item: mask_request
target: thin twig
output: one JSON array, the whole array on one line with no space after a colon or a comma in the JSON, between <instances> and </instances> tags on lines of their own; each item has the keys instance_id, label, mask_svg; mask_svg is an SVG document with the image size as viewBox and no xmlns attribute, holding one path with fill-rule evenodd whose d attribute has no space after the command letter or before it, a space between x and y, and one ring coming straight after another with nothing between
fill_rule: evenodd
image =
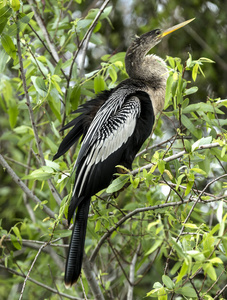
<instances>
[{"instance_id":1,"label":"thin twig","mask_svg":"<svg viewBox=\"0 0 227 300\"><path fill-rule=\"evenodd\" d=\"M227 284L218 292L217 293L213 299L216 300L217 299L221 299L219 297L227 288Z\"/></svg>"},{"instance_id":2,"label":"thin twig","mask_svg":"<svg viewBox=\"0 0 227 300\"><path fill-rule=\"evenodd\" d=\"M32 209L30 204L28 200L28 197L26 193L23 193L23 195L24 203L32 222L35 223L36 221L35 215L33 209ZM32 140L30 144L30 149L28 153L27 164L27 166L30 166L31 160L31 154ZM29 174L29 170L27 167L25 170L25 175L28 175ZM28 186L28 180L26 178L25 182L25 185ZM33 186L34 188L34 183Z\"/></svg>"},{"instance_id":3,"label":"thin twig","mask_svg":"<svg viewBox=\"0 0 227 300\"><path fill-rule=\"evenodd\" d=\"M33 111L28 92L28 90L25 75L23 65L21 47L20 42L19 31L19 27L18 25L17 34L17 44L19 61L20 69L23 85L24 92L25 94L26 102L28 109L32 127L34 134L35 140L42 166L45 166L46 164L41 146L41 141L39 138L38 131L36 125ZM53 196L58 204L59 206L61 203L61 198L51 180L49 178L48 183ZM28 0L31 1L33 0Z\"/></svg>"},{"instance_id":4,"label":"thin twig","mask_svg":"<svg viewBox=\"0 0 227 300\"><path fill-rule=\"evenodd\" d=\"M76 52L73 58L70 68L69 75L69 79L67 87L68 90L70 79L71 81L72 72L75 61L85 41L89 35L94 29L99 18L104 10L108 4L110 0L105 0L101 7L100 7L99 11L94 19L92 23L88 29L80 43ZM30 1L32 0L28 0Z\"/></svg>"},{"instance_id":5,"label":"thin twig","mask_svg":"<svg viewBox=\"0 0 227 300\"><path fill-rule=\"evenodd\" d=\"M113 246L108 237L107 239L108 243L118 263L118 264L120 267L129 285L133 285L132 284L129 279L126 273L125 269L122 265L120 260L118 256L118 254L116 250Z\"/></svg>"},{"instance_id":6,"label":"thin twig","mask_svg":"<svg viewBox=\"0 0 227 300\"><path fill-rule=\"evenodd\" d=\"M28 0L28 4L29 3L31 8L34 13L34 15L40 29L41 29L45 39L49 47L51 52L52 52L54 57L57 62L59 61L59 57L54 45L51 41L50 38L49 34L43 21L40 15L38 14L36 6L33 1L34 0Z\"/></svg>"},{"instance_id":7,"label":"thin twig","mask_svg":"<svg viewBox=\"0 0 227 300\"><path fill-rule=\"evenodd\" d=\"M45 242L37 240L32 240L20 239L22 240L18 240L21 244L26 246L27 245L31 246L31 244L36 244L41 245L45 244ZM50 242L49 241L49 246L53 247L62 248L68 248L69 246L70 245L62 244L55 244L55 242L63 238L59 238L54 241ZM4 237L4 242L12 242L11 238Z\"/></svg>"},{"instance_id":8,"label":"thin twig","mask_svg":"<svg viewBox=\"0 0 227 300\"><path fill-rule=\"evenodd\" d=\"M168 162L177 159L188 153L186 151L182 151L178 153L163 159L164 162ZM220 143L210 143L212 144L203 145L199 146L195 151L201 151L199 150L209 149L221 146L218 144ZM149 164L134 170L130 173L133 175L135 175L144 169L151 169L154 164L152 163Z\"/></svg>"},{"instance_id":9,"label":"thin twig","mask_svg":"<svg viewBox=\"0 0 227 300\"><path fill-rule=\"evenodd\" d=\"M36 204L42 204L41 200L35 195L33 193L24 183L16 174L11 167L10 167L1 154L0 155L0 164L1 164L3 168L5 168L15 183L26 193L29 198L33 200ZM55 219L55 215L53 211L49 209L46 205L42 205L43 211L49 216L54 219ZM66 222L65 223L66 225Z\"/></svg>"},{"instance_id":10,"label":"thin twig","mask_svg":"<svg viewBox=\"0 0 227 300\"><path fill-rule=\"evenodd\" d=\"M52 279L54 285L58 293L57 293L59 296L61 300L63 300L62 296L59 294L59 290L56 284L52 271L50 265L48 264L49 269Z\"/></svg>"},{"instance_id":11,"label":"thin twig","mask_svg":"<svg viewBox=\"0 0 227 300\"><path fill-rule=\"evenodd\" d=\"M37 37L41 43L42 43L44 47L48 52L56 63L58 63L58 61L57 61L52 53L48 48L45 43L41 38L37 32L32 26L29 22L28 25ZM68 78L66 74L62 68L60 69L66 80L68 80Z\"/></svg>"},{"instance_id":12,"label":"thin twig","mask_svg":"<svg viewBox=\"0 0 227 300\"><path fill-rule=\"evenodd\" d=\"M55 294L62 295L60 296L64 297L68 299L77 300L82 300L84 299L80 298L69 295L59 292L56 290L40 282L29 277L30 278L26 279L41 287ZM15 275L24 278L27 276L25 275L5 266L0 264L0 268L1 268L9 272L10 273Z\"/></svg>"},{"instance_id":13,"label":"thin twig","mask_svg":"<svg viewBox=\"0 0 227 300\"><path fill-rule=\"evenodd\" d=\"M135 273L135 268L137 260L138 254L140 250L141 246L141 244L139 244L133 257L132 261L130 265L129 276L129 280L131 284L129 284L128 289L127 296L127 300L133 300L133 291L134 287Z\"/></svg>"},{"instance_id":14,"label":"thin twig","mask_svg":"<svg viewBox=\"0 0 227 300\"><path fill-rule=\"evenodd\" d=\"M42 250L42 249L48 245L48 242L46 243L39 248L39 250L36 255L28 272L25 278L21 291L20 295L19 300L22 300L24 291L26 284L27 281L30 276L30 274L33 268L36 261L37 261L38 257Z\"/></svg>"},{"instance_id":15,"label":"thin twig","mask_svg":"<svg viewBox=\"0 0 227 300\"><path fill-rule=\"evenodd\" d=\"M93 252L92 253L90 259L91 262L93 263L98 253L98 252L102 245L108 237L110 237L115 230L119 227L127 220L131 218L135 215L139 213L149 211L156 210L161 208L172 207L181 205L186 204L192 202L196 202L192 199L189 199L187 200L175 202L172 202L160 204L153 206L148 207L138 208L124 216L112 227L102 236ZM206 201L206 203L218 201L221 199L215 200L217 199L215 199L210 200ZM204 201L199 200L198 202L200 203L204 203Z\"/></svg>"},{"instance_id":16,"label":"thin twig","mask_svg":"<svg viewBox=\"0 0 227 300\"><path fill-rule=\"evenodd\" d=\"M83 269L88 283L92 291L93 295L95 299L104 300L106 300L105 299L101 290L98 284L98 282L94 273L92 265L88 258L86 254L84 252L83 261Z\"/></svg>"},{"instance_id":17,"label":"thin twig","mask_svg":"<svg viewBox=\"0 0 227 300\"><path fill-rule=\"evenodd\" d=\"M209 293L207 292L210 292L212 288L216 285L220 278L226 271L227 265L226 268L222 271L218 277L214 282L204 294L205 295Z\"/></svg>"},{"instance_id":18,"label":"thin twig","mask_svg":"<svg viewBox=\"0 0 227 300\"><path fill-rule=\"evenodd\" d=\"M181 229L179 234L176 239L176 243L178 242L185 228L185 225L188 221L196 205L201 199L206 189L212 184L222 178L227 177L227 174L224 174L214 179L208 183L200 193L197 199L193 204L188 214L183 223L183 225ZM170 257L173 251L173 247L172 247L168 256L165 267L164 272L166 274L168 268Z\"/></svg>"},{"instance_id":19,"label":"thin twig","mask_svg":"<svg viewBox=\"0 0 227 300\"><path fill-rule=\"evenodd\" d=\"M193 281L190 277L189 279L191 284L197 295L197 299L201 300L201 298L199 294L199 292L195 286Z\"/></svg>"}]
</instances>

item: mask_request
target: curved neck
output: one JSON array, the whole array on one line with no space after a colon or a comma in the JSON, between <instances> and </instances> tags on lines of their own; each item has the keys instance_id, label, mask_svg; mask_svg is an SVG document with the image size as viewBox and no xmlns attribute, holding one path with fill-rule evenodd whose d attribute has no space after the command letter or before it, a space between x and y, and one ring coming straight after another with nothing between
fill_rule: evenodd
<instances>
[{"instance_id":1,"label":"curved neck","mask_svg":"<svg viewBox=\"0 0 227 300\"><path fill-rule=\"evenodd\" d=\"M126 54L125 62L126 66L126 70L130 78L145 81L151 87L156 88L160 85L166 85L166 81L168 76L168 71L166 65L166 64L163 59L153 54L149 55L147 55L139 53L139 56L137 51L128 55Z\"/></svg>"},{"instance_id":2,"label":"curved neck","mask_svg":"<svg viewBox=\"0 0 227 300\"><path fill-rule=\"evenodd\" d=\"M130 78L141 81L146 85L145 91L149 94L154 110L154 114L156 115L161 112L164 106L165 99L165 95L166 83L168 76L168 71L164 60L159 57L155 55L143 55L139 55L135 52L128 55L126 53L125 65L126 63L126 70Z\"/></svg>"}]
</instances>

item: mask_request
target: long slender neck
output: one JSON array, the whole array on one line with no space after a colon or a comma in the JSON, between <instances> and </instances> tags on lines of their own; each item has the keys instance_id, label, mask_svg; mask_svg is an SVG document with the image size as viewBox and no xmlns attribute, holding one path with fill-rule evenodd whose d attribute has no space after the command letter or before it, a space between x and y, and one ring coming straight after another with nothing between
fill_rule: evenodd
<instances>
[{"instance_id":1,"label":"long slender neck","mask_svg":"<svg viewBox=\"0 0 227 300\"><path fill-rule=\"evenodd\" d=\"M130 78L142 81L146 84L146 89L151 99L154 109L155 115L162 110L164 106L165 96L166 80L167 82L168 73L166 65L163 59L155 55L146 55L146 48L143 52L135 51L129 51L129 49L126 54L125 65L126 63L126 70Z\"/></svg>"}]
</instances>

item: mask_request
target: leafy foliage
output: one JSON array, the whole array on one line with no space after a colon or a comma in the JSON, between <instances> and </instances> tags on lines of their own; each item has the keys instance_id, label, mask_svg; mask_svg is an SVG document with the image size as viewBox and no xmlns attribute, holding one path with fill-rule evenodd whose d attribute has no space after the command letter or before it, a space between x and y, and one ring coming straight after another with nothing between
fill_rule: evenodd
<instances>
[{"instance_id":1,"label":"leafy foliage","mask_svg":"<svg viewBox=\"0 0 227 300\"><path fill-rule=\"evenodd\" d=\"M54 299L59 295L63 298L83 297L84 292L88 299L95 297L91 283L82 271L82 281L77 283L76 288L66 292L63 282L64 261L70 232L66 227L65 217L73 183L73 166L80 147L72 147L68 154L53 163L52 159L62 138L59 129L72 118L71 112L103 90L112 88L127 77L124 62L125 52L119 52L109 55L105 50L92 72L84 64L90 50L103 45L103 27L111 27L111 5L102 10L96 8L87 12L85 16L76 17L72 12L75 7L83 9L85 4L81 0L75 3L50 1L40 4L23 4L16 0L0 2L1 60L0 64L1 76L0 86L1 128L1 187L0 191L2 211L1 234L1 280L0 294L2 299L18 299L18 290L23 298ZM172 299L222 299L226 283L226 257L227 249L226 228L227 144L225 109L227 105L227 100L207 98L203 101L196 97L201 89L194 84L205 82L205 70L212 67L213 61L205 57L196 58L189 54L186 61L168 56L169 73L166 92L165 110L157 120L152 138L148 139L135 160L133 170L126 174L117 176L106 190L93 197L88 226L85 250L94 267L96 282L105 299L123 299L129 288L133 289L133 299L140 299L145 296L159 300ZM98 16L98 21L93 27L93 21ZM90 44L86 48L86 35ZM192 96L197 102L191 101Z\"/></svg>"}]
</instances>

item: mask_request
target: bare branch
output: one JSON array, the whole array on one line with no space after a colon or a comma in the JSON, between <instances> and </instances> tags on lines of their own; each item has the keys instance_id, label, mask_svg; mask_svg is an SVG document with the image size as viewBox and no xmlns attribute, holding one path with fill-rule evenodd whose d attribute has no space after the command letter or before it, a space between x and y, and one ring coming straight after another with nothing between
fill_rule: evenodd
<instances>
[{"instance_id":1,"label":"bare branch","mask_svg":"<svg viewBox=\"0 0 227 300\"><path fill-rule=\"evenodd\" d=\"M47 43L49 47L51 52L52 52L54 57L57 62L59 61L59 57L54 45L51 41L50 38L49 34L41 17L38 13L36 7L36 6L33 1L34 0L28 0L29 5L30 3L31 8L34 13L35 18L38 24L38 25L42 31L42 32Z\"/></svg>"},{"instance_id":2,"label":"bare branch","mask_svg":"<svg viewBox=\"0 0 227 300\"><path fill-rule=\"evenodd\" d=\"M48 52L56 63L58 63L58 61L57 61L52 53L48 48L44 42L36 31L31 25L31 24L28 23L28 25L37 37L41 43L42 43L44 47ZM67 81L68 79L68 78L63 69L61 67L61 71L64 76Z\"/></svg>"},{"instance_id":3,"label":"bare branch","mask_svg":"<svg viewBox=\"0 0 227 300\"><path fill-rule=\"evenodd\" d=\"M28 272L26 276L25 277L25 278L21 291L19 299L20 300L23 298L23 294L26 284L27 281L30 276L30 274L36 261L37 260L40 253L41 253L42 249L48 245L48 243L46 243L40 247L39 250L36 255Z\"/></svg>"},{"instance_id":4,"label":"bare branch","mask_svg":"<svg viewBox=\"0 0 227 300\"><path fill-rule=\"evenodd\" d=\"M91 262L89 260L86 254L84 252L83 261L83 269L88 283L92 291L92 293L95 299L103 300L105 299L101 290L96 279Z\"/></svg>"},{"instance_id":5,"label":"bare branch","mask_svg":"<svg viewBox=\"0 0 227 300\"><path fill-rule=\"evenodd\" d=\"M99 18L106 7L110 1L111 0L105 0L96 16L93 21L89 28L85 34L79 45L77 50L74 56L72 63L70 67L69 75L69 79L68 83L67 88L69 87L69 82L71 78L72 74L73 66L78 55L83 45L87 38L94 29Z\"/></svg>"},{"instance_id":6,"label":"bare branch","mask_svg":"<svg viewBox=\"0 0 227 300\"><path fill-rule=\"evenodd\" d=\"M183 225L179 234L176 239L176 242L178 242L185 228L185 225L189 219L196 205L201 199L206 189L212 184L222 178L227 177L227 174L224 174L214 179L208 183L200 193L197 199L192 206L188 214L183 223ZM173 251L173 246L170 251L169 255L167 259L164 271L165 275L166 273L168 268L170 257Z\"/></svg>"},{"instance_id":7,"label":"bare branch","mask_svg":"<svg viewBox=\"0 0 227 300\"><path fill-rule=\"evenodd\" d=\"M141 244L139 244L133 257L130 267L129 276L129 280L131 284L130 283L128 287L127 300L133 300L133 291L134 285L135 269L136 263L138 254L140 250L141 246Z\"/></svg>"},{"instance_id":8,"label":"bare branch","mask_svg":"<svg viewBox=\"0 0 227 300\"><path fill-rule=\"evenodd\" d=\"M39 138L38 131L36 125L33 111L32 107L28 93L28 90L24 71L22 57L21 47L20 42L19 32L19 28L18 26L17 33L17 44L19 61L21 74L23 85L25 96L30 118L32 127L34 134L36 144L41 161L42 165L45 166L46 164L41 146L41 141ZM48 183L51 191L55 199L59 206L61 203L61 198L58 193L55 187L49 178Z\"/></svg>"},{"instance_id":9,"label":"bare branch","mask_svg":"<svg viewBox=\"0 0 227 300\"><path fill-rule=\"evenodd\" d=\"M55 294L57 294L68 299L77 300L82 300L84 299L80 298L65 294L58 291L38 281L33 279L30 277L29 276L27 280L28 280L41 287L48 290L49 291ZM0 265L0 269L1 268L7 271L12 274L25 278L26 277L25 275L14 270L10 268L3 266L5 265Z\"/></svg>"},{"instance_id":10,"label":"bare branch","mask_svg":"<svg viewBox=\"0 0 227 300\"><path fill-rule=\"evenodd\" d=\"M33 193L23 182L16 174L11 167L10 167L1 154L0 155L0 164L1 164L3 168L5 168L16 184L26 193L29 198L33 200L36 204L42 204L41 200L35 195ZM46 205L42 205L43 209L44 212L49 216L54 219L55 219L55 215L53 211L49 209Z\"/></svg>"},{"instance_id":11,"label":"bare branch","mask_svg":"<svg viewBox=\"0 0 227 300\"><path fill-rule=\"evenodd\" d=\"M172 207L181 205L186 204L191 202L195 202L194 199L189 199L187 200L175 202L172 202L160 204L153 206L148 207L138 208L124 216L112 227L102 236L93 252L92 253L90 259L91 263L93 263L97 255L100 248L107 238L111 236L113 232L127 220L139 213L148 211L155 210L162 208L168 207ZM221 199L213 199L211 200L205 201L206 203L218 201ZM204 201L199 200L198 202L204 203Z\"/></svg>"},{"instance_id":12,"label":"bare branch","mask_svg":"<svg viewBox=\"0 0 227 300\"><path fill-rule=\"evenodd\" d=\"M187 154L187 152L186 151L182 151L178 153L163 159L163 161L168 162L176 159L181 157L185 154ZM218 147L220 146L219 143L210 143L212 144L202 145L197 148L199 149L194 150L196 151ZM149 164L144 166L140 168L136 169L131 172L132 175L135 175L144 169L151 169L154 164L152 163Z\"/></svg>"},{"instance_id":13,"label":"bare branch","mask_svg":"<svg viewBox=\"0 0 227 300\"><path fill-rule=\"evenodd\" d=\"M212 299L216 300L214 299L221 299L219 297L227 288L227 283L221 290L217 292L215 297Z\"/></svg>"}]
</instances>

